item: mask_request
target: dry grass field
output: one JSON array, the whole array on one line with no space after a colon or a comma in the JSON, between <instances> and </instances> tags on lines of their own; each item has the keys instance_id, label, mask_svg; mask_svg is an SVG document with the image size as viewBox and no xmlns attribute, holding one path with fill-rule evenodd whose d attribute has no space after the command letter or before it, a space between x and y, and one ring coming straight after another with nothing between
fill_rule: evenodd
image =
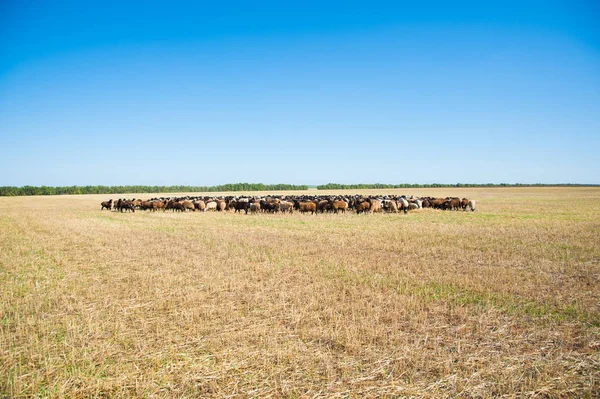
<instances>
[{"instance_id":1,"label":"dry grass field","mask_svg":"<svg viewBox=\"0 0 600 399\"><path fill-rule=\"evenodd\" d=\"M392 215L245 215L226 213L148 213L122 214L100 210L99 202L111 196L76 196L0 198L0 397L29 397L230 397L285 398L356 397L600 397L600 188L493 188L489 189L440 189L384 190L379 192L437 196L456 195L478 199L477 212L446 212L427 209Z\"/></svg>"}]
</instances>

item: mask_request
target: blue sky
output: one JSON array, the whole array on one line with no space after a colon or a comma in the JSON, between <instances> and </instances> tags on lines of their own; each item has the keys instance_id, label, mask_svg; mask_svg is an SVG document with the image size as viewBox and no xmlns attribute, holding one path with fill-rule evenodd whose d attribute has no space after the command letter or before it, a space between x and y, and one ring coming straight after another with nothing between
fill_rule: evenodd
<instances>
[{"instance_id":1,"label":"blue sky","mask_svg":"<svg viewBox=\"0 0 600 399\"><path fill-rule=\"evenodd\" d=\"M209 185L243 181L248 182L308 184L337 183L600 183L600 3L594 1L444 2L295 2L197 2L181 3L153 2L9 1L0 1L0 169L0 185L65 185L176 184Z\"/></svg>"}]
</instances>

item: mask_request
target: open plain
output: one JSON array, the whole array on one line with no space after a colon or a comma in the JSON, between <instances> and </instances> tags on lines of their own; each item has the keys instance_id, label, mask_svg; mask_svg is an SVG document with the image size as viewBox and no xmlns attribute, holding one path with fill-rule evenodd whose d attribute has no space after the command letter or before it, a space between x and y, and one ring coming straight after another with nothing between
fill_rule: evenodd
<instances>
[{"instance_id":1,"label":"open plain","mask_svg":"<svg viewBox=\"0 0 600 399\"><path fill-rule=\"evenodd\" d=\"M103 195L0 198L0 397L313 397L598 397L600 392L600 188L456 188L440 189L367 190L362 192L467 197L477 200L477 212L424 209L402 214L247 215L211 212L150 212L120 213L100 210L100 202L112 197ZM111 196L149 198L154 195Z\"/></svg>"}]
</instances>

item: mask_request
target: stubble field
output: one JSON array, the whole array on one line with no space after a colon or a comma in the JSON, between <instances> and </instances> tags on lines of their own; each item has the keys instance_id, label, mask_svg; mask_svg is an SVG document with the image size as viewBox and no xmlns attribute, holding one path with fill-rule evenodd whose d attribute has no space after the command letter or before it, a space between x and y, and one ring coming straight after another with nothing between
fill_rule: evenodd
<instances>
[{"instance_id":1,"label":"stubble field","mask_svg":"<svg viewBox=\"0 0 600 399\"><path fill-rule=\"evenodd\" d=\"M100 203L110 195L0 198L0 397L289 397L600 397L600 188L495 188L491 189L431 189L362 191L476 198L477 212L447 212L427 209L392 215L244 215L228 213L148 213L122 214L100 210Z\"/></svg>"}]
</instances>

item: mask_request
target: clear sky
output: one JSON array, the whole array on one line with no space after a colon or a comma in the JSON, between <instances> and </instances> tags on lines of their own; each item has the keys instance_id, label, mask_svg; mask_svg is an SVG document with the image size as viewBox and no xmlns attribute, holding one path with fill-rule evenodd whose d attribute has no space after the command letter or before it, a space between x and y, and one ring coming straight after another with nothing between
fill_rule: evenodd
<instances>
[{"instance_id":1,"label":"clear sky","mask_svg":"<svg viewBox=\"0 0 600 399\"><path fill-rule=\"evenodd\" d=\"M427 1L423 2L309 1L176 2L130 1L50 1L4 0L0 2L0 170L0 185L72 185L169 184L211 185L234 182L310 184L336 183L600 183L600 1Z\"/></svg>"}]
</instances>

